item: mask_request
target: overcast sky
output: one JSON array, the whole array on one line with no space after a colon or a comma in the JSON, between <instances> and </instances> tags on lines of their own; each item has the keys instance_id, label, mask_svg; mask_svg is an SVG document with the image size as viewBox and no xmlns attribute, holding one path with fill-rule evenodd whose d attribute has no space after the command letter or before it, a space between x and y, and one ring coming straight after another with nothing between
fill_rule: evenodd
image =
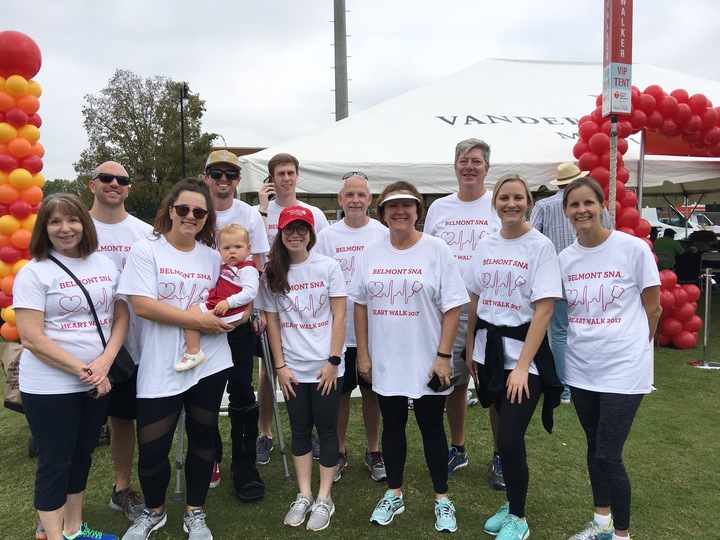
<instances>
[{"instance_id":1,"label":"overcast sky","mask_svg":"<svg viewBox=\"0 0 720 540\"><path fill-rule=\"evenodd\" d=\"M230 146L272 146L329 125L334 121L333 0L31 0L3 0L0 6L0 30L24 31L38 43L43 55L43 67L35 78L41 85L42 142L46 149L45 178L75 178L73 164L87 144L81 113L85 95L99 93L117 69L126 69L144 77L159 75L187 83L206 103L203 130L221 134ZM568 61L602 61L603 0L504 0L498 3L487 0L346 0L350 115L490 57L499 58ZM720 0L634 0L633 60L720 81L720 63L717 58ZM598 94L602 88L602 72L598 70Z\"/></svg>"}]
</instances>

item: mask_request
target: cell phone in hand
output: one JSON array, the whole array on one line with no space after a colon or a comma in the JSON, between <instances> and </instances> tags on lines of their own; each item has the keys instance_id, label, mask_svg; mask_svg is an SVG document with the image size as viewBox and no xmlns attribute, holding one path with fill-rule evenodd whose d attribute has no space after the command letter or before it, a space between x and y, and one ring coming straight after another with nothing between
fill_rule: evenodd
<instances>
[{"instance_id":1,"label":"cell phone in hand","mask_svg":"<svg viewBox=\"0 0 720 540\"><path fill-rule=\"evenodd\" d=\"M268 175L264 181L263 180L264 185L266 183L274 184L274 182L271 175ZM269 201L271 201L275 199L275 196L273 195L269 195L268 200Z\"/></svg>"},{"instance_id":2,"label":"cell phone in hand","mask_svg":"<svg viewBox=\"0 0 720 540\"><path fill-rule=\"evenodd\" d=\"M443 391L453 386L457 382L458 378L457 376L450 379L450 384L447 386L442 386L439 377L437 373L435 373L428 383L427 386L435 392Z\"/></svg>"}]
</instances>

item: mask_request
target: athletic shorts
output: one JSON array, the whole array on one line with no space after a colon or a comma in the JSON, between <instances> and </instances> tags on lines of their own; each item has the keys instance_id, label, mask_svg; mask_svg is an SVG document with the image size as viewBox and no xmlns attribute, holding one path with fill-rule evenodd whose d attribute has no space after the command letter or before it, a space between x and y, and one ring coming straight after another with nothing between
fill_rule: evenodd
<instances>
[{"instance_id":1,"label":"athletic shorts","mask_svg":"<svg viewBox=\"0 0 720 540\"><path fill-rule=\"evenodd\" d=\"M343 394L352 392L358 385L363 388L372 389L372 385L365 381L357 371L357 347L347 347L345 354L345 369L343 385L341 391Z\"/></svg>"},{"instance_id":2,"label":"athletic shorts","mask_svg":"<svg viewBox=\"0 0 720 540\"><path fill-rule=\"evenodd\" d=\"M137 382L138 366L136 365L133 375L127 380L122 383L114 385L110 394L110 401L108 409L108 416L128 420L133 420L137 418Z\"/></svg>"}]
</instances>

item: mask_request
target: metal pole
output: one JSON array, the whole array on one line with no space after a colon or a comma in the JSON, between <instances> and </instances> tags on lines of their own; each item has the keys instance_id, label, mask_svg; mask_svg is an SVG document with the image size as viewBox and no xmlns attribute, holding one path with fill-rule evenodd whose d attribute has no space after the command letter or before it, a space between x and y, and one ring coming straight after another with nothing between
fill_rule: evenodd
<instances>
[{"instance_id":1,"label":"metal pole","mask_svg":"<svg viewBox=\"0 0 720 540\"><path fill-rule=\"evenodd\" d=\"M712 269L706 267L704 276L705 282L705 311L703 345L703 363L696 366L701 369L720 369L720 363L711 361L708 360L708 349L709 329L712 295L711 296L712 282Z\"/></svg>"},{"instance_id":2,"label":"metal pole","mask_svg":"<svg viewBox=\"0 0 720 540\"><path fill-rule=\"evenodd\" d=\"M181 152L182 178L186 178L186 165L185 150L184 117L184 108L185 102L188 98L188 88L186 83L183 83L180 92L180 109L181 131Z\"/></svg>"},{"instance_id":3,"label":"metal pole","mask_svg":"<svg viewBox=\"0 0 720 540\"><path fill-rule=\"evenodd\" d=\"M616 115L612 115L611 118L610 141L609 174L609 195L608 208L613 227L616 228L616 208L615 204L616 198L617 158L618 133L617 130L618 119Z\"/></svg>"},{"instance_id":4,"label":"metal pole","mask_svg":"<svg viewBox=\"0 0 720 540\"><path fill-rule=\"evenodd\" d=\"M643 200L644 167L645 145L645 131L644 128L641 132L641 137L639 154L638 165L637 179L638 193L638 208L642 216Z\"/></svg>"},{"instance_id":5,"label":"metal pole","mask_svg":"<svg viewBox=\"0 0 720 540\"><path fill-rule=\"evenodd\" d=\"M347 40L345 0L334 0L334 41L335 63L335 116L337 121L347 118L349 114L347 62Z\"/></svg>"}]
</instances>

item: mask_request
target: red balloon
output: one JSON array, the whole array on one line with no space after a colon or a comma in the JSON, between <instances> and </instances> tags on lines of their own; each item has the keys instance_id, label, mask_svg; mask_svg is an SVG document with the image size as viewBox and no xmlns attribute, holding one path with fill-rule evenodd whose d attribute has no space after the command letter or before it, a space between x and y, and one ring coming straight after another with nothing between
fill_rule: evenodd
<instances>
[{"instance_id":1,"label":"red balloon","mask_svg":"<svg viewBox=\"0 0 720 540\"><path fill-rule=\"evenodd\" d=\"M708 107L708 101L706 96L702 94L698 93L690 96L687 102L694 114L698 115L702 115Z\"/></svg>"},{"instance_id":2,"label":"red balloon","mask_svg":"<svg viewBox=\"0 0 720 540\"><path fill-rule=\"evenodd\" d=\"M702 141L706 144L711 147L716 145L720 143L720 127L715 126L705 132L700 133L704 133Z\"/></svg>"},{"instance_id":3,"label":"red balloon","mask_svg":"<svg viewBox=\"0 0 720 540\"><path fill-rule=\"evenodd\" d=\"M680 285L676 285L671 291L675 298L675 309L681 305L687 303L688 297L687 293Z\"/></svg>"},{"instance_id":4,"label":"red balloon","mask_svg":"<svg viewBox=\"0 0 720 540\"><path fill-rule=\"evenodd\" d=\"M589 171L593 169L598 166L600 156L596 153L589 151L581 155L578 161L578 166L581 170L585 171Z\"/></svg>"},{"instance_id":5,"label":"red balloon","mask_svg":"<svg viewBox=\"0 0 720 540\"><path fill-rule=\"evenodd\" d=\"M21 259L22 255L22 251L13 245L11 244L0 248L0 260L10 265L14 264L16 262Z\"/></svg>"},{"instance_id":6,"label":"red balloon","mask_svg":"<svg viewBox=\"0 0 720 540\"><path fill-rule=\"evenodd\" d=\"M602 106L599 106L595 108L591 114L591 116L597 123L602 122L603 118L602 110Z\"/></svg>"},{"instance_id":7,"label":"red balloon","mask_svg":"<svg viewBox=\"0 0 720 540\"><path fill-rule=\"evenodd\" d=\"M658 85L650 85L644 90L644 94L648 94L654 97L655 100L659 102L661 99L667 95L662 88Z\"/></svg>"},{"instance_id":8,"label":"red balloon","mask_svg":"<svg viewBox=\"0 0 720 540\"><path fill-rule=\"evenodd\" d=\"M683 323L683 330L691 332L698 332L702 327L703 323L701 318L697 315L693 315L693 316L690 320Z\"/></svg>"},{"instance_id":9,"label":"red balloon","mask_svg":"<svg viewBox=\"0 0 720 540\"><path fill-rule=\"evenodd\" d=\"M15 31L5 31L0 33L0 77L8 78L12 75L20 75L26 79L31 79L39 72L42 62L42 58L40 50L35 41L25 34Z\"/></svg>"},{"instance_id":10,"label":"red balloon","mask_svg":"<svg viewBox=\"0 0 720 540\"><path fill-rule=\"evenodd\" d=\"M670 92L671 96L675 97L679 104L683 104L687 102L689 95L687 91L683 89L677 89Z\"/></svg>"},{"instance_id":11,"label":"red balloon","mask_svg":"<svg viewBox=\"0 0 720 540\"><path fill-rule=\"evenodd\" d=\"M626 139L624 138L619 138L618 141L618 153L623 156L627 152L629 145Z\"/></svg>"},{"instance_id":12,"label":"red balloon","mask_svg":"<svg viewBox=\"0 0 720 540\"><path fill-rule=\"evenodd\" d=\"M623 200L623 204L626 206L631 206L636 207L638 201L637 196L633 191L627 190L625 196Z\"/></svg>"},{"instance_id":13,"label":"red balloon","mask_svg":"<svg viewBox=\"0 0 720 540\"><path fill-rule=\"evenodd\" d=\"M656 102L655 98L651 95L647 94L641 94L638 99L638 108L643 111L647 115L652 114L655 110L656 106Z\"/></svg>"},{"instance_id":14,"label":"red balloon","mask_svg":"<svg viewBox=\"0 0 720 540\"><path fill-rule=\"evenodd\" d=\"M665 289L661 289L660 294L660 303L664 313L669 313L674 305L675 299L673 294L669 291Z\"/></svg>"},{"instance_id":15,"label":"red balloon","mask_svg":"<svg viewBox=\"0 0 720 540\"><path fill-rule=\"evenodd\" d=\"M677 275L671 270L664 270L660 271L660 275L665 275L666 287L671 290L674 290L674 288L677 283Z\"/></svg>"},{"instance_id":16,"label":"red balloon","mask_svg":"<svg viewBox=\"0 0 720 540\"><path fill-rule=\"evenodd\" d=\"M672 342L672 338L663 334L661 334L659 338L658 343L660 346L667 346Z\"/></svg>"},{"instance_id":17,"label":"red balloon","mask_svg":"<svg viewBox=\"0 0 720 540\"><path fill-rule=\"evenodd\" d=\"M591 137L588 142L590 149L598 154L602 154L609 149L610 145L609 135L607 134L598 132Z\"/></svg>"},{"instance_id":18,"label":"red balloon","mask_svg":"<svg viewBox=\"0 0 720 540\"><path fill-rule=\"evenodd\" d=\"M601 166L591 170L589 176L593 179L597 181L602 187L608 186L609 182L609 170L606 168Z\"/></svg>"},{"instance_id":19,"label":"red balloon","mask_svg":"<svg viewBox=\"0 0 720 540\"><path fill-rule=\"evenodd\" d=\"M27 170L32 174L36 174L42 171L43 167L43 163L41 159L37 156L33 155L29 155L19 160L19 166Z\"/></svg>"},{"instance_id":20,"label":"red balloon","mask_svg":"<svg viewBox=\"0 0 720 540\"><path fill-rule=\"evenodd\" d=\"M640 219L637 224L635 228L636 236L641 237L647 237L651 231L651 227L648 221L644 219ZM632 193L628 191L627 194Z\"/></svg>"},{"instance_id":21,"label":"red balloon","mask_svg":"<svg viewBox=\"0 0 720 540\"><path fill-rule=\"evenodd\" d=\"M637 224L640 218L640 215L637 209L633 207L624 207L621 211L617 218L617 224L621 227L628 227L633 228L633 234L634 232L634 228Z\"/></svg>"},{"instance_id":22,"label":"red balloon","mask_svg":"<svg viewBox=\"0 0 720 540\"><path fill-rule=\"evenodd\" d=\"M0 153L0 169L6 172L10 172L18 168L19 164L18 159L11 155L7 154Z\"/></svg>"},{"instance_id":23,"label":"red balloon","mask_svg":"<svg viewBox=\"0 0 720 540\"><path fill-rule=\"evenodd\" d=\"M687 302L695 302L701 297L701 292L699 287L693 284L686 284L681 287L686 291L687 295Z\"/></svg>"},{"instance_id":24,"label":"red balloon","mask_svg":"<svg viewBox=\"0 0 720 540\"><path fill-rule=\"evenodd\" d=\"M616 178L617 182L621 182L625 185L629 179L629 171L623 166L619 162L616 173ZM624 206L634 206L638 203L635 201L632 205L627 204Z\"/></svg>"},{"instance_id":25,"label":"red balloon","mask_svg":"<svg viewBox=\"0 0 720 540\"><path fill-rule=\"evenodd\" d=\"M42 120L39 114L35 113L34 114L28 115L28 118L27 123L28 123L35 126L35 127L40 128L42 124Z\"/></svg>"},{"instance_id":26,"label":"red balloon","mask_svg":"<svg viewBox=\"0 0 720 540\"><path fill-rule=\"evenodd\" d=\"M8 212L14 217L19 220L22 220L28 217L32 212L32 207L29 203L22 199L18 198L8 206Z\"/></svg>"},{"instance_id":27,"label":"red balloon","mask_svg":"<svg viewBox=\"0 0 720 540\"><path fill-rule=\"evenodd\" d=\"M630 120L624 117L623 119L619 120L618 125L618 135L620 139L624 139L628 137L632 134L633 129L633 125Z\"/></svg>"},{"instance_id":28,"label":"red balloon","mask_svg":"<svg viewBox=\"0 0 720 540\"><path fill-rule=\"evenodd\" d=\"M713 157L720 157L720 144L717 144L707 149L708 156Z\"/></svg>"},{"instance_id":29,"label":"red balloon","mask_svg":"<svg viewBox=\"0 0 720 540\"><path fill-rule=\"evenodd\" d=\"M673 337L677 335L681 332L683 328L682 323L673 317L663 317L661 328L661 334L666 336Z\"/></svg>"},{"instance_id":30,"label":"red balloon","mask_svg":"<svg viewBox=\"0 0 720 540\"><path fill-rule=\"evenodd\" d=\"M704 135L702 131L695 131L697 132L689 133L683 132L681 136L682 140L687 144L691 146L698 144L703 143L703 139Z\"/></svg>"},{"instance_id":31,"label":"red balloon","mask_svg":"<svg viewBox=\"0 0 720 540\"><path fill-rule=\"evenodd\" d=\"M646 126L647 120L647 115L641 108L636 108L632 110L630 117L630 121L634 132L635 131L640 130Z\"/></svg>"},{"instance_id":32,"label":"red balloon","mask_svg":"<svg viewBox=\"0 0 720 540\"><path fill-rule=\"evenodd\" d=\"M585 153L589 151L589 146L586 141L578 140L573 148L573 155L575 159L579 159Z\"/></svg>"},{"instance_id":33,"label":"red balloon","mask_svg":"<svg viewBox=\"0 0 720 540\"><path fill-rule=\"evenodd\" d=\"M641 237L640 239L644 241L650 250L652 251L653 245L653 243L646 237ZM655 262L657 263L657 259Z\"/></svg>"},{"instance_id":34,"label":"red balloon","mask_svg":"<svg viewBox=\"0 0 720 540\"><path fill-rule=\"evenodd\" d=\"M695 314L692 304L686 302L682 304L674 306L672 310L672 316L684 323L690 320Z\"/></svg>"},{"instance_id":35,"label":"red balloon","mask_svg":"<svg viewBox=\"0 0 720 540\"><path fill-rule=\"evenodd\" d=\"M636 236L635 231L632 227L623 226L619 226L616 230L620 232L622 232L631 236Z\"/></svg>"},{"instance_id":36,"label":"red balloon","mask_svg":"<svg viewBox=\"0 0 720 540\"><path fill-rule=\"evenodd\" d=\"M658 132L664 135L669 136L673 136L678 129L678 125L674 120L670 119L665 119L662 123L660 127L658 128Z\"/></svg>"},{"instance_id":37,"label":"red balloon","mask_svg":"<svg viewBox=\"0 0 720 540\"><path fill-rule=\"evenodd\" d=\"M683 330L676 335L672 337L672 344L681 349L689 349L694 348L698 338L697 333L696 333Z\"/></svg>"},{"instance_id":38,"label":"red balloon","mask_svg":"<svg viewBox=\"0 0 720 540\"><path fill-rule=\"evenodd\" d=\"M13 299L11 295L6 295L4 292L0 291L0 308L5 308L11 305L12 305Z\"/></svg>"},{"instance_id":39,"label":"red balloon","mask_svg":"<svg viewBox=\"0 0 720 540\"><path fill-rule=\"evenodd\" d=\"M702 121L701 117L696 114L693 114L688 121L683 124L683 131L686 133L692 133L701 131L702 127Z\"/></svg>"},{"instance_id":40,"label":"red balloon","mask_svg":"<svg viewBox=\"0 0 720 540\"><path fill-rule=\"evenodd\" d=\"M700 115L703 129L709 129L715 126L718 121L718 111L713 108L708 108Z\"/></svg>"},{"instance_id":41,"label":"red balloon","mask_svg":"<svg viewBox=\"0 0 720 540\"><path fill-rule=\"evenodd\" d=\"M677 113L678 107L678 102L676 98L672 96L666 96L658 101L657 106L657 110L666 118L672 118Z\"/></svg>"},{"instance_id":42,"label":"red balloon","mask_svg":"<svg viewBox=\"0 0 720 540\"><path fill-rule=\"evenodd\" d=\"M579 124L578 128L578 132L581 138L587 141L589 141L592 136L599 131L599 127L597 123L591 119L590 120Z\"/></svg>"},{"instance_id":43,"label":"red balloon","mask_svg":"<svg viewBox=\"0 0 720 540\"><path fill-rule=\"evenodd\" d=\"M663 116L659 112L655 111L648 115L646 126L648 129L655 130L659 129L662 125L664 121Z\"/></svg>"},{"instance_id":44,"label":"red balloon","mask_svg":"<svg viewBox=\"0 0 720 540\"><path fill-rule=\"evenodd\" d=\"M28 122L28 114L15 106L6 113L6 121L14 127L19 128L25 126Z\"/></svg>"},{"instance_id":45,"label":"red balloon","mask_svg":"<svg viewBox=\"0 0 720 540\"><path fill-rule=\"evenodd\" d=\"M598 94L596 97L596 103L595 101L596 107L602 105L602 103L603 98L602 94Z\"/></svg>"},{"instance_id":46,"label":"red balloon","mask_svg":"<svg viewBox=\"0 0 720 540\"><path fill-rule=\"evenodd\" d=\"M679 124L681 124L689 120L692 115L692 111L690 108L690 106L685 103L679 103L677 110L674 116L674 120Z\"/></svg>"}]
</instances>

